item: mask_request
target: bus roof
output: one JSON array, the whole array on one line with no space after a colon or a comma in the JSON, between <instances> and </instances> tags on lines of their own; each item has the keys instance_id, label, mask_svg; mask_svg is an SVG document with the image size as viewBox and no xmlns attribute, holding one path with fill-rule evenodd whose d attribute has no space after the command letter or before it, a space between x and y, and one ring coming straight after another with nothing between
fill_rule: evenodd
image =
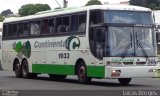
<instances>
[{"instance_id":1,"label":"bus roof","mask_svg":"<svg viewBox=\"0 0 160 96\"><path fill-rule=\"evenodd\" d=\"M34 15L24 16L25 17L20 17L6 18L4 21L4 23L8 22L12 22L26 20L40 18L53 16L67 14L81 12L89 10L99 9L104 10L124 10L128 11L126 10L131 11L152 11L148 8L138 6L126 5L119 4L117 5L111 4L113 5L94 5L81 7L75 8L69 8L65 9L67 8L55 10L45 11L40 12Z\"/></svg>"}]
</instances>

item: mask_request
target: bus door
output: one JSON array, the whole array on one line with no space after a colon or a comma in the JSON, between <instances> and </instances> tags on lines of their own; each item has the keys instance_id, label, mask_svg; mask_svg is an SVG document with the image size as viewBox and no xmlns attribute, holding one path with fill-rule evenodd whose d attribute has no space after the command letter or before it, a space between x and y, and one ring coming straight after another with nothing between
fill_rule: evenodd
<instances>
[{"instance_id":1,"label":"bus door","mask_svg":"<svg viewBox=\"0 0 160 96\"><path fill-rule=\"evenodd\" d=\"M97 58L97 59L102 60L105 55L105 50L106 48L105 47L106 43L105 45L106 41L106 37L105 39L106 35L106 29L102 27L95 27L91 28L90 32L89 36L90 34L90 46L92 54Z\"/></svg>"}]
</instances>

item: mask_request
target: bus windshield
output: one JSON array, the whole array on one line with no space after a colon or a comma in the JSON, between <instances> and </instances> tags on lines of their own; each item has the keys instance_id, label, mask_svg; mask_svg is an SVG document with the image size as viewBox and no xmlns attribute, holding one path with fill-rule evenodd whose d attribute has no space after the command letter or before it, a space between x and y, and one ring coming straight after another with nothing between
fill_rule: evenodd
<instances>
[{"instance_id":1,"label":"bus windshield","mask_svg":"<svg viewBox=\"0 0 160 96\"><path fill-rule=\"evenodd\" d=\"M98 11L95 12L97 12L96 16L104 18L101 22L102 22L102 24L96 19L91 18L92 21L97 22L97 25L95 24L95 27L94 25L90 27L90 44L92 53L98 58L101 58L105 56L122 57L132 57L137 56L144 57L148 58L148 56L156 56L156 42L155 37L154 24L152 16L152 13L148 11L145 12L141 11L123 11L109 10L105 10L101 13L104 14L105 15L99 16L100 15L97 16L98 12L100 13L102 12ZM94 43L94 45L92 41L96 42ZM94 17L94 15L90 15ZM99 27L97 26L98 25L99 23ZM104 28L105 30L105 31L103 30ZM104 43L105 41L105 45Z\"/></svg>"},{"instance_id":2,"label":"bus windshield","mask_svg":"<svg viewBox=\"0 0 160 96\"><path fill-rule=\"evenodd\" d=\"M132 11L106 11L104 12L105 14L105 22L110 23L125 23L140 24L153 24L153 21L151 12L146 12Z\"/></svg>"},{"instance_id":3,"label":"bus windshield","mask_svg":"<svg viewBox=\"0 0 160 96\"><path fill-rule=\"evenodd\" d=\"M133 27L109 27L108 29L109 35L109 39L110 55L113 56L144 56L156 56L156 44L154 42L154 32L153 28L149 28Z\"/></svg>"},{"instance_id":4,"label":"bus windshield","mask_svg":"<svg viewBox=\"0 0 160 96\"><path fill-rule=\"evenodd\" d=\"M156 56L156 46L154 38L154 28L152 27L153 23L151 12L147 12L125 11L105 11L105 18L104 22L106 23L115 24L115 25L108 26L108 33L110 52L109 52L111 56L133 56ZM128 24L134 24L131 26L127 25ZM133 26L137 24L139 24L139 26ZM123 25L124 23L125 25ZM126 24L127 26L125 26Z\"/></svg>"}]
</instances>

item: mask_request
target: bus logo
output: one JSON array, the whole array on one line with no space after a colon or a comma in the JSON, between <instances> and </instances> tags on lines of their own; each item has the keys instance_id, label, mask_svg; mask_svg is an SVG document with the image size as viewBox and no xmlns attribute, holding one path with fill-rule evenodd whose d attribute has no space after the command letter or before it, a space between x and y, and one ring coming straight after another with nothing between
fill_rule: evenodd
<instances>
[{"instance_id":1,"label":"bus logo","mask_svg":"<svg viewBox=\"0 0 160 96\"><path fill-rule=\"evenodd\" d=\"M14 50L18 53L17 55L19 58L23 56L21 55L27 56L25 57L30 58L31 54L31 45L29 41L27 41L22 44L22 43L20 40L18 43L14 42L13 45L12 45Z\"/></svg>"},{"instance_id":2,"label":"bus logo","mask_svg":"<svg viewBox=\"0 0 160 96\"><path fill-rule=\"evenodd\" d=\"M70 36L72 37L68 37L66 40L66 44L65 42L66 46L65 45L66 49L70 51L71 49L75 49L78 48L78 50L80 46L80 42L79 38L78 38L75 36Z\"/></svg>"}]
</instances>

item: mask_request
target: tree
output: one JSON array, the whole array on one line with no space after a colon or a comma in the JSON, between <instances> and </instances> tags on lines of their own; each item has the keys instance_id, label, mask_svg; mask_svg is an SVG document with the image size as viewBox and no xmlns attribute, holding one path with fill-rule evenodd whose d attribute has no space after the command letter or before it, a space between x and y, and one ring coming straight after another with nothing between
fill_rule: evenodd
<instances>
[{"instance_id":1,"label":"tree","mask_svg":"<svg viewBox=\"0 0 160 96\"><path fill-rule=\"evenodd\" d=\"M151 3L151 5L150 3L148 7L152 9L156 8L158 6L154 3Z\"/></svg>"},{"instance_id":2,"label":"tree","mask_svg":"<svg viewBox=\"0 0 160 96\"><path fill-rule=\"evenodd\" d=\"M25 4L27 5L22 5L20 9L19 8L18 13L22 16L32 15L38 12L43 11L50 10L51 9L49 5L47 4Z\"/></svg>"},{"instance_id":3,"label":"tree","mask_svg":"<svg viewBox=\"0 0 160 96\"><path fill-rule=\"evenodd\" d=\"M0 18L0 22L3 22L4 19L1 15Z\"/></svg>"},{"instance_id":4,"label":"tree","mask_svg":"<svg viewBox=\"0 0 160 96\"><path fill-rule=\"evenodd\" d=\"M147 6L148 0L131 0L129 1L130 5L132 5L143 6L143 7Z\"/></svg>"},{"instance_id":5,"label":"tree","mask_svg":"<svg viewBox=\"0 0 160 96\"><path fill-rule=\"evenodd\" d=\"M160 0L131 0L129 1L130 5L134 5L146 7L153 9L153 10L160 9Z\"/></svg>"},{"instance_id":6,"label":"tree","mask_svg":"<svg viewBox=\"0 0 160 96\"><path fill-rule=\"evenodd\" d=\"M102 3L100 1L96 0L90 0L90 2L89 0L85 6L94 5L102 5Z\"/></svg>"},{"instance_id":7,"label":"tree","mask_svg":"<svg viewBox=\"0 0 160 96\"><path fill-rule=\"evenodd\" d=\"M3 16L7 16L9 14L13 14L13 12L9 9L2 11L1 14Z\"/></svg>"}]
</instances>

